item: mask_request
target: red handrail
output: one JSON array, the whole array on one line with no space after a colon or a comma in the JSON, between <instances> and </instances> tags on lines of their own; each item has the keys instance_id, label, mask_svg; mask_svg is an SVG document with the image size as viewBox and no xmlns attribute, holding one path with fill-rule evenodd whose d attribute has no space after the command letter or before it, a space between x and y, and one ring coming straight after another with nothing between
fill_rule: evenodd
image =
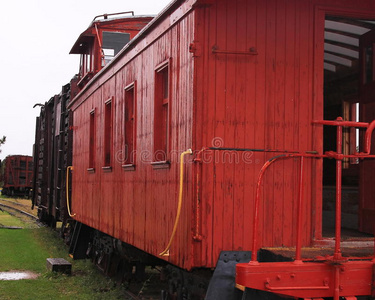
<instances>
[{"instance_id":1,"label":"red handrail","mask_svg":"<svg viewBox=\"0 0 375 300\"><path fill-rule=\"evenodd\" d=\"M294 157L300 157L299 193L299 196L297 209L298 213L297 218L297 229L296 248L295 263L302 263L301 257L302 241L302 236L301 232L302 228L303 183L304 163L304 158L331 158L336 159L336 195L335 238L335 246L333 260L342 260L341 251L341 203L342 173L342 160L345 158L375 158L375 155L370 155L371 149L371 137L375 127L375 120L370 123L345 121L339 116L336 120L332 121L323 120L319 121L313 121L314 124L337 126L337 142L336 152L330 150L324 154L313 154L313 151L302 153L286 153L271 158L264 164L259 173L257 182L254 207L253 226L253 241L251 259L250 264L258 264L257 255L259 249L258 244L258 230L259 220L260 198L260 190L263 177L266 170L271 164L280 159ZM342 131L343 127L349 127L366 128L364 147L364 152L356 153L349 155L342 154ZM374 240L374 261L375 259L375 238Z\"/></svg>"}]
</instances>

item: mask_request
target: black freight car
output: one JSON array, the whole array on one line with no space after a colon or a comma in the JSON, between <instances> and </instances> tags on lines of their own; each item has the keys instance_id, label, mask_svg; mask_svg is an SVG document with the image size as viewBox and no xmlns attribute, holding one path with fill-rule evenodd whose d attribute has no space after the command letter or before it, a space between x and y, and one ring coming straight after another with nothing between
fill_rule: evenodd
<instances>
[{"instance_id":1,"label":"black freight car","mask_svg":"<svg viewBox=\"0 0 375 300\"><path fill-rule=\"evenodd\" d=\"M52 97L49 101L42 105L40 115L36 121L36 129L34 151L34 169L35 179L33 183L32 203L38 207L38 218L53 227L55 227L57 221L62 221L65 227L67 219L66 198L65 171L67 166L71 165L71 159L72 139L70 126L71 118L66 107L71 95L70 83L62 87L61 93Z\"/></svg>"}]
</instances>

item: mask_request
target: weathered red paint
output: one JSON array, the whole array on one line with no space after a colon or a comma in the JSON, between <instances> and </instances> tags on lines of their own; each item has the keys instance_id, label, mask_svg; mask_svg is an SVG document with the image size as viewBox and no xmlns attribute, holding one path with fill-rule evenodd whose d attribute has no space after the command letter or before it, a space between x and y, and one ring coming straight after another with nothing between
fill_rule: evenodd
<instances>
[{"instance_id":1,"label":"weathered red paint","mask_svg":"<svg viewBox=\"0 0 375 300\"><path fill-rule=\"evenodd\" d=\"M5 158L3 164L3 168L1 171L1 179L3 182L3 189L2 194L9 195L20 194L20 193L28 195L28 191L32 188L33 174L33 159L31 156L21 155L10 155Z\"/></svg>"},{"instance_id":2,"label":"weathered red paint","mask_svg":"<svg viewBox=\"0 0 375 300\"><path fill-rule=\"evenodd\" d=\"M322 160L305 158L342 157L340 152L323 154L323 128L311 122L323 119L323 87L324 23L326 14L349 16L360 18L375 18L375 4L369 0L354 3L348 0L286 0L282 1L238 0L199 1L189 0L174 2L121 51L111 64L86 85L70 104L74 115L73 182L72 208L77 220L122 240L156 256L164 249L173 226L177 204L179 153L191 147L197 154L195 159L186 160L183 211L178 229L167 260L181 268L214 267L221 250L245 250L267 246L279 247L292 246L298 241L298 248L313 245L314 241L322 239ZM155 76L158 66L169 60L170 80L170 128L168 162L153 161ZM136 157L132 168L123 168L126 129L124 125L125 88L136 82L135 125ZM113 115L112 165L104 170L104 113L105 101L112 97ZM89 115L94 108L97 119L95 171L89 170ZM258 174L265 162L274 156L272 149L285 149L289 158L269 166L261 184L257 184ZM358 276L367 276L369 264L356 262L353 267L363 269ZM324 266L316 272L331 273L336 269ZM257 189L261 192L263 201L255 206ZM253 149L254 151L233 151L229 149ZM300 217L297 228L295 220L297 213ZM337 244L341 236L336 232ZM303 156L303 168L299 163ZM340 249L336 247L336 259Z\"/></svg>"},{"instance_id":3,"label":"weathered red paint","mask_svg":"<svg viewBox=\"0 0 375 300\"><path fill-rule=\"evenodd\" d=\"M373 278L372 272L375 268L375 251L372 257L365 258L343 257L341 250L341 227L342 201L341 197L342 185L342 160L348 156L352 156L363 159L375 158L374 154L370 155L372 145L367 142L371 137L374 121L370 124L366 123L346 122L340 116L334 121L316 121L312 123L337 126L337 151L322 155L294 154L283 154L275 157L266 162L260 172L258 179L255 206L253 230L253 246L251 260L248 264L236 264L236 284L249 288L264 290L294 297L307 298L314 297L332 297L336 300L341 296L349 297L355 295L371 295ZM266 171L271 164L281 158L296 157L301 156L300 172L298 214L296 217L297 221L297 226L301 226L301 212L303 180L303 157L313 157L317 158L330 157L336 159L336 186L335 245L333 255L325 258L315 258L320 263L313 263L309 260L304 263L301 258L302 247L299 229L297 233L296 250L294 262L260 263L257 258L258 250L257 245L259 212L260 202L259 187ZM366 153L356 153L352 155L342 155L342 135L343 127L366 127L365 137ZM287 283L280 283L285 274L280 275L286 269L292 280L287 280ZM341 273L348 270L352 273L343 281ZM276 287L270 284L271 278L276 278ZM317 285L314 280L323 281L324 285ZM356 280L360 281L354 284ZM327 270L322 270L327 267Z\"/></svg>"},{"instance_id":4,"label":"weathered red paint","mask_svg":"<svg viewBox=\"0 0 375 300\"><path fill-rule=\"evenodd\" d=\"M293 262L275 263L264 263L252 266L252 271L250 272L246 264L237 264L237 283L246 286L256 289L275 293L291 297L306 298L332 297L339 294L344 297L356 295L357 296L371 295L372 291L372 276L374 265L373 261L351 261L341 264L336 264L331 261L302 263L297 264ZM335 299L340 299L336 296Z\"/></svg>"},{"instance_id":5,"label":"weathered red paint","mask_svg":"<svg viewBox=\"0 0 375 300\"><path fill-rule=\"evenodd\" d=\"M97 73L103 68L104 50L102 46L103 34L104 32L115 33L124 33L129 34L130 40L134 38L139 31L154 18L151 16L134 16L134 12L124 12L127 13L132 13L133 17L124 18L106 19L110 16L115 14L99 16L96 17L90 25L79 37L73 46L70 52L72 54L90 54L92 58L88 63L88 67L84 62L83 55L81 58L81 63L78 75L78 82L77 86L81 88ZM95 20L99 17L105 18L101 20ZM73 93L75 95L74 90Z\"/></svg>"},{"instance_id":6,"label":"weathered red paint","mask_svg":"<svg viewBox=\"0 0 375 300\"><path fill-rule=\"evenodd\" d=\"M193 118L192 98L186 97L183 93L191 94L192 84L191 76L193 68L190 54L186 52L193 33L192 27L193 15L188 13L185 8L182 20L176 20L176 26L170 27L169 19L161 20L158 26L151 27L144 39L129 46L122 56L116 58L117 62L110 68L103 69L100 77L95 81L88 83L87 87L79 94L71 105L74 115L74 155L72 210L78 220L157 256L167 244L175 217L178 185L178 152L187 149L192 143L191 136L188 132ZM171 71L171 122L171 156L170 163L153 165L153 109L154 81L155 68L172 57L169 67ZM136 84L136 143L137 151L133 169L124 168L124 135L126 131L124 127L124 88L135 81ZM191 236L180 231L188 232L191 215L189 200L185 200L183 206L184 216L180 223L179 232L175 239L170 259L187 267L191 267L191 262L182 249L189 249ZM112 169L106 172L102 169L103 163L103 111L104 101L112 96L113 118L114 122L112 151L113 159ZM88 134L87 114L94 108L97 116L97 143L95 172L87 172ZM191 179L189 175L185 182L184 199L192 199ZM191 174L192 166L191 161L186 167L186 173ZM186 130L188 134L183 138L178 134ZM183 39L179 34L186 28ZM86 204L89 198L90 206Z\"/></svg>"}]
</instances>

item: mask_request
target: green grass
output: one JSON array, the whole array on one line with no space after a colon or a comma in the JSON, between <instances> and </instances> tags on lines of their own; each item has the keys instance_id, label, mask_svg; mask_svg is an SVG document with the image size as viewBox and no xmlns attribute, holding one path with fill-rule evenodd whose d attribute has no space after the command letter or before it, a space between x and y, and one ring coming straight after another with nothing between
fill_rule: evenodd
<instances>
[{"instance_id":1,"label":"green grass","mask_svg":"<svg viewBox=\"0 0 375 300\"><path fill-rule=\"evenodd\" d=\"M0 210L0 228L3 227L23 227L23 222L7 213L8 212L1 212Z\"/></svg>"},{"instance_id":2,"label":"green grass","mask_svg":"<svg viewBox=\"0 0 375 300\"><path fill-rule=\"evenodd\" d=\"M45 271L45 259L53 255L46 250L40 247L33 238L34 234L33 229L12 230L2 229L0 231L0 251L1 255L0 260L0 271L17 270L27 270L39 272Z\"/></svg>"},{"instance_id":3,"label":"green grass","mask_svg":"<svg viewBox=\"0 0 375 300\"><path fill-rule=\"evenodd\" d=\"M68 257L68 251L66 246L56 233L48 228L39 228L37 229L20 229L16 230L4 229L0 229L0 271L17 270L27 270L36 272L40 274L39 279L31 280L5 281L0 281L0 299L27 299L37 299L41 300L46 299L125 299L123 287L117 285L109 279L104 277L92 264L90 260L74 261ZM60 257L72 262L72 275L66 275L48 271L46 268L46 259L50 257Z\"/></svg>"}]
</instances>

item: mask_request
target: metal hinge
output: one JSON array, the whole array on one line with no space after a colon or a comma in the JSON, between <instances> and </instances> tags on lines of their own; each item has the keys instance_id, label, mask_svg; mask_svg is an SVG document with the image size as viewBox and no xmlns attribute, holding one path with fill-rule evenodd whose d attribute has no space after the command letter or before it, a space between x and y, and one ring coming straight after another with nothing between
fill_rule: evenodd
<instances>
[{"instance_id":1,"label":"metal hinge","mask_svg":"<svg viewBox=\"0 0 375 300\"><path fill-rule=\"evenodd\" d=\"M193 57L199 57L201 54L201 47L199 42L193 41L189 46L189 52L193 54Z\"/></svg>"}]
</instances>

